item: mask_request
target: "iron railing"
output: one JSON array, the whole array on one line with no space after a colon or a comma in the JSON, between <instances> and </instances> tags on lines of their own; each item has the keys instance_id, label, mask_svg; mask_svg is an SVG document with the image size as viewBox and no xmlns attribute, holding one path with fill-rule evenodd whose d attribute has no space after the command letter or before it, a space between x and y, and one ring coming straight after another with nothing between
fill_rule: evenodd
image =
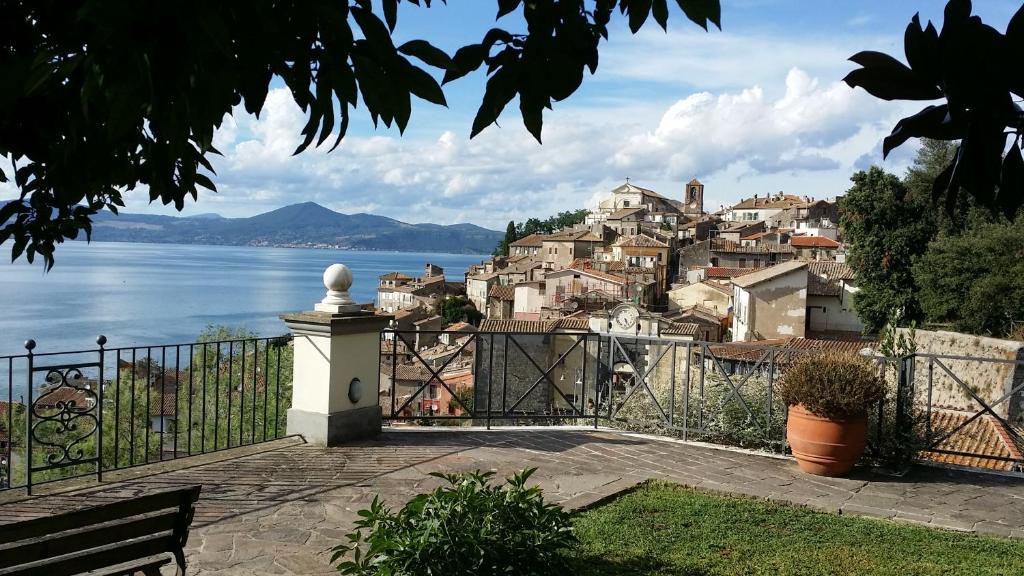
<instances>
[{"instance_id":1,"label":"iron railing","mask_svg":"<svg viewBox=\"0 0 1024 576\"><path fill-rule=\"evenodd\" d=\"M380 396L383 417L394 425L468 425L567 424L616 427L675 436L679 438L778 451L785 451L787 409L778 394L779 381L797 356L825 351L794 346L714 342L573 332L489 332L387 331L382 332ZM894 458L894 450L912 450L911 458L1007 471L1024 470L1022 431L1024 427L1024 361L916 354L901 358L869 357L888 384L887 398L870 410L869 455L878 460ZM957 404L935 392L940 388L947 397L955 391L967 400ZM982 394L977 391L987 380L993 384ZM975 441L978 434L987 434L991 442Z\"/></svg>"},{"instance_id":2,"label":"iron railing","mask_svg":"<svg viewBox=\"0 0 1024 576\"><path fill-rule=\"evenodd\" d=\"M34 485L95 474L101 480L104 472L218 451L280 438L285 435L285 410L291 405L291 336L267 338L241 338L153 346L106 348L106 337L99 336L96 348L72 351L38 352L34 341L25 342L26 354L0 357L0 366L6 368L6 397L0 397L0 439L4 455L0 463L0 489L26 487L30 493Z\"/></svg>"}]
</instances>

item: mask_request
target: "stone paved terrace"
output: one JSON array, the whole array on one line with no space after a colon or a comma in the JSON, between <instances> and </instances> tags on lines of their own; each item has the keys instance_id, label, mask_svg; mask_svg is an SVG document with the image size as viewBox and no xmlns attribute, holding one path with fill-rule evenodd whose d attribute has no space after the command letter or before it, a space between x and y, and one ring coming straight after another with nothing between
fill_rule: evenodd
<instances>
[{"instance_id":1,"label":"stone paved terrace","mask_svg":"<svg viewBox=\"0 0 1024 576\"><path fill-rule=\"evenodd\" d=\"M552 499L572 507L586 506L650 478L670 480L694 487L780 501L838 513L880 517L1024 539L1024 480L922 467L903 478L877 476L866 470L848 479L828 479L802 474L791 460L612 431L550 428L482 431L390 430L373 440L336 448L314 447L292 438L242 450L243 455L223 453L175 461L176 469L131 471L93 486L0 504L0 524L180 485L203 483L203 490L188 547L189 574L332 574L324 550L339 542L358 510L378 494L397 507L412 495L432 488L440 482L427 474L433 471L491 469L504 476L524 467L539 467L535 479Z\"/></svg>"}]
</instances>

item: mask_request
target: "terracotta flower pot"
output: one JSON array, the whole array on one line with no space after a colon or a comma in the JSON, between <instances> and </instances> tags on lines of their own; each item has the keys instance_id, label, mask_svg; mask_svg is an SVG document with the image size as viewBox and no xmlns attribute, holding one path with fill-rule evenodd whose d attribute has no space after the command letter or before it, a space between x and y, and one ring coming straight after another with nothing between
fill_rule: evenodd
<instances>
[{"instance_id":1,"label":"terracotta flower pot","mask_svg":"<svg viewBox=\"0 0 1024 576\"><path fill-rule=\"evenodd\" d=\"M789 406L788 412L787 434L792 453L802 471L812 474L831 477L844 475L852 470L863 454L866 445L867 425L867 417L838 420L820 417L806 410L802 404Z\"/></svg>"}]
</instances>

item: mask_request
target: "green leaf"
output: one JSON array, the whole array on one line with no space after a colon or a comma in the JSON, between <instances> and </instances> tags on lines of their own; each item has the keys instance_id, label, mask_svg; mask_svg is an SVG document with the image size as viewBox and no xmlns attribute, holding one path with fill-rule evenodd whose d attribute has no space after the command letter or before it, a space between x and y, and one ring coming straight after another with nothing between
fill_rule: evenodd
<instances>
[{"instance_id":1,"label":"green leaf","mask_svg":"<svg viewBox=\"0 0 1024 576\"><path fill-rule=\"evenodd\" d=\"M721 6L719 0L677 0L677 3L689 19L706 30L708 30L708 22L713 23L717 28L721 29Z\"/></svg>"},{"instance_id":2,"label":"green leaf","mask_svg":"<svg viewBox=\"0 0 1024 576\"><path fill-rule=\"evenodd\" d=\"M908 67L889 55L872 51L863 51L852 56L850 60L864 67L849 73L843 80L851 87L861 87L878 98L889 100L931 100L943 97L943 92L935 85L930 84L917 75Z\"/></svg>"},{"instance_id":3,"label":"green leaf","mask_svg":"<svg viewBox=\"0 0 1024 576\"><path fill-rule=\"evenodd\" d=\"M936 84L941 83L941 51L939 42L938 33L934 26L929 22L927 28L922 29L920 22L919 15L915 14L905 31L904 40L904 47L907 61L914 73L926 81Z\"/></svg>"},{"instance_id":4,"label":"green leaf","mask_svg":"<svg viewBox=\"0 0 1024 576\"><path fill-rule=\"evenodd\" d=\"M634 33L638 32L645 22L649 15L652 7L652 0L630 0L627 2L623 0L623 5L628 7L628 21L630 30Z\"/></svg>"},{"instance_id":5,"label":"green leaf","mask_svg":"<svg viewBox=\"0 0 1024 576\"><path fill-rule=\"evenodd\" d=\"M203 174L198 174L198 172L195 176L195 183L205 188L214 192L217 191L216 187L209 177Z\"/></svg>"},{"instance_id":6,"label":"green leaf","mask_svg":"<svg viewBox=\"0 0 1024 576\"><path fill-rule=\"evenodd\" d=\"M394 32L395 27L397 23L397 18L398 0L382 0L382 8L387 26L387 27L390 32Z\"/></svg>"},{"instance_id":7,"label":"green leaf","mask_svg":"<svg viewBox=\"0 0 1024 576\"><path fill-rule=\"evenodd\" d=\"M517 93L518 77L518 64L503 66L495 72L487 82L484 96L473 122L470 138L475 137L484 129L494 123L507 105Z\"/></svg>"},{"instance_id":8,"label":"green leaf","mask_svg":"<svg viewBox=\"0 0 1024 576\"><path fill-rule=\"evenodd\" d=\"M458 49L452 58L453 68L446 71L442 83L442 85L462 77L478 69L482 64L488 52L486 47L482 44L473 44Z\"/></svg>"},{"instance_id":9,"label":"green leaf","mask_svg":"<svg viewBox=\"0 0 1024 576\"><path fill-rule=\"evenodd\" d=\"M890 135L883 140L883 158L887 156L891 151L905 142L912 137L951 140L962 138L966 132L966 127L950 118L948 112L948 106L944 104L929 106L912 116L901 119L897 124Z\"/></svg>"},{"instance_id":10,"label":"green leaf","mask_svg":"<svg viewBox=\"0 0 1024 576\"><path fill-rule=\"evenodd\" d=\"M667 0L653 0L652 8L651 6L652 15L657 23L662 27L663 31L667 31L668 9L667 4Z\"/></svg>"},{"instance_id":11,"label":"green leaf","mask_svg":"<svg viewBox=\"0 0 1024 576\"><path fill-rule=\"evenodd\" d=\"M409 90L421 98L436 105L446 107L447 103L444 99L444 93L434 78L422 70L409 64L409 68L406 74L406 80L409 86Z\"/></svg>"},{"instance_id":12,"label":"green leaf","mask_svg":"<svg viewBox=\"0 0 1024 576\"><path fill-rule=\"evenodd\" d=\"M522 0L498 0L498 11L495 19L499 19L517 9L520 4L521 4Z\"/></svg>"},{"instance_id":13,"label":"green leaf","mask_svg":"<svg viewBox=\"0 0 1024 576\"><path fill-rule=\"evenodd\" d=\"M435 47L425 40L412 40L400 46L397 50L404 54L415 57L424 62L425 64L448 71L457 69L456 65L448 55L443 51Z\"/></svg>"}]
</instances>

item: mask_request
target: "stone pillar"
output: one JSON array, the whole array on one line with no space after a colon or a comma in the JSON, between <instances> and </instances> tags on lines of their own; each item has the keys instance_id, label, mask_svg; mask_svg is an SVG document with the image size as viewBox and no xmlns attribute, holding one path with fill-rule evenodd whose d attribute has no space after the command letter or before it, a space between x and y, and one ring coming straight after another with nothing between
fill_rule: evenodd
<instances>
[{"instance_id":1,"label":"stone pillar","mask_svg":"<svg viewBox=\"0 0 1024 576\"><path fill-rule=\"evenodd\" d=\"M293 391L292 404L287 414L287 430L289 434L301 434L308 443L331 446L350 440L374 436L380 432L382 418L378 395L380 333L394 317L363 310L349 297L348 290L352 283L352 273L343 264L333 264L324 271L323 279L328 295L310 311L281 315L294 338Z\"/></svg>"}]
</instances>

